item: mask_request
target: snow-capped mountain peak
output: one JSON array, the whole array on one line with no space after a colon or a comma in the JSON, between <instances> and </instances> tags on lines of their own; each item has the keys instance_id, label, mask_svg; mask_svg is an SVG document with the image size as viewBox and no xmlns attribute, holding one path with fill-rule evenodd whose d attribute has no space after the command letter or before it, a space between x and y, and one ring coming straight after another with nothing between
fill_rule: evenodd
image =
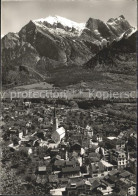
<instances>
[{"instance_id":1,"label":"snow-capped mountain peak","mask_svg":"<svg viewBox=\"0 0 138 196\"><path fill-rule=\"evenodd\" d=\"M48 16L48 17L35 20L33 22L41 24L40 23L44 24L42 23L46 22L49 23L51 25L57 25L59 23L65 27L67 27L71 29L73 28L79 32L81 32L85 27L85 23L78 23L70 20L60 16L55 15L57 16L52 17L54 16Z\"/></svg>"}]
</instances>

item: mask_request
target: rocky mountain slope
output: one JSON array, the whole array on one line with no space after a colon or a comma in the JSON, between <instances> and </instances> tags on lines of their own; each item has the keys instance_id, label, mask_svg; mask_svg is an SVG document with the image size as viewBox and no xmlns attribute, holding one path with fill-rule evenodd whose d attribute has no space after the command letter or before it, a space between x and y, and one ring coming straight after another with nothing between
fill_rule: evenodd
<instances>
[{"instance_id":1,"label":"rocky mountain slope","mask_svg":"<svg viewBox=\"0 0 138 196\"><path fill-rule=\"evenodd\" d=\"M136 32L135 32L128 37L128 35L129 34L125 33L120 41L116 41L112 42L112 44L107 47L105 47L101 50L92 58L86 63L85 64L86 67L91 69L94 70L99 70L97 71L103 70L108 72L117 73L129 74L130 75L136 74Z\"/></svg>"},{"instance_id":2,"label":"rocky mountain slope","mask_svg":"<svg viewBox=\"0 0 138 196\"><path fill-rule=\"evenodd\" d=\"M72 68L77 70L82 69L83 65L90 61L97 54L105 48L113 44L115 40L118 41L123 39L124 35L128 38L133 33L134 29L127 21L122 15L115 19L109 19L106 24L100 20L91 18L85 23L77 23L64 18L58 16L52 17L50 16L44 19L32 20L27 24L17 33L9 33L2 38L2 64L3 76L2 74L3 85L17 85L27 83L31 83L46 80L50 78L54 72L58 69L62 69L62 71Z\"/></svg>"}]
</instances>

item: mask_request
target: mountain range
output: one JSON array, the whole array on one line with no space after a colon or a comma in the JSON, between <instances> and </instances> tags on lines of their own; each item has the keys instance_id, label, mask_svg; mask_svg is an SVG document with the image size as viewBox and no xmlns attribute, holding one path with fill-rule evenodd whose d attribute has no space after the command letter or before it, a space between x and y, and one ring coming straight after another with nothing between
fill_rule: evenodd
<instances>
[{"instance_id":1,"label":"mountain range","mask_svg":"<svg viewBox=\"0 0 138 196\"><path fill-rule=\"evenodd\" d=\"M17 33L10 32L1 39L2 51L2 77L3 85L10 85L14 86L24 84L28 84L42 81L46 81L52 83L56 86L66 86L77 83L81 81L94 80L93 76L94 72L103 73L109 72L114 73L132 74L133 75L136 69L135 59L136 49L136 29L130 25L123 15L122 15L117 18L111 18L106 23L98 19L89 18L86 23L78 23L59 16L49 17L42 19L32 20L27 24ZM70 78L68 79L69 74L71 74Z\"/></svg>"}]
</instances>

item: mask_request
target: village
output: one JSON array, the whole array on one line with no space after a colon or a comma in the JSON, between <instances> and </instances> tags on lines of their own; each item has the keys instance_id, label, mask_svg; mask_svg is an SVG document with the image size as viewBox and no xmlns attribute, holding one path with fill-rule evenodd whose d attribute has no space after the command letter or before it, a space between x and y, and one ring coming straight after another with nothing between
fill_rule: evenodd
<instances>
[{"instance_id":1,"label":"village","mask_svg":"<svg viewBox=\"0 0 138 196\"><path fill-rule=\"evenodd\" d=\"M61 100L61 104L51 104L44 101L37 101L16 99L12 100L6 99L1 103L2 111L2 115L0 120L1 140L1 164L2 194L22 194L35 195L78 196L100 196L104 195L117 196L125 196L136 195L136 172L137 168L136 155L136 145L137 139L136 132L131 125L128 119L123 118L120 122L112 117L110 108L109 113L103 113L107 110L96 108L85 109L79 108L76 104L64 105ZM105 126L110 124L110 128ZM105 125L100 127L102 123ZM7 174L3 171L8 171ZM121 123L122 131L120 127Z\"/></svg>"}]
</instances>

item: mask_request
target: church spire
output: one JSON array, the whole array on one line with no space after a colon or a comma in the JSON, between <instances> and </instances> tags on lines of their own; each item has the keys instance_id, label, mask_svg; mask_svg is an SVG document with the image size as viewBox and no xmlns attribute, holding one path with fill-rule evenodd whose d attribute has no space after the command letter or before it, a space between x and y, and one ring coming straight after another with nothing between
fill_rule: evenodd
<instances>
[{"instance_id":1,"label":"church spire","mask_svg":"<svg viewBox=\"0 0 138 196\"><path fill-rule=\"evenodd\" d=\"M56 110L54 106L54 118L56 118Z\"/></svg>"},{"instance_id":2,"label":"church spire","mask_svg":"<svg viewBox=\"0 0 138 196\"><path fill-rule=\"evenodd\" d=\"M56 110L54 106L53 117L53 132L55 132L58 128L58 120L56 116Z\"/></svg>"}]
</instances>

